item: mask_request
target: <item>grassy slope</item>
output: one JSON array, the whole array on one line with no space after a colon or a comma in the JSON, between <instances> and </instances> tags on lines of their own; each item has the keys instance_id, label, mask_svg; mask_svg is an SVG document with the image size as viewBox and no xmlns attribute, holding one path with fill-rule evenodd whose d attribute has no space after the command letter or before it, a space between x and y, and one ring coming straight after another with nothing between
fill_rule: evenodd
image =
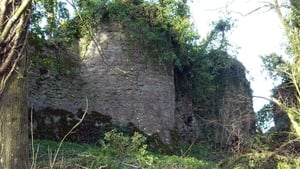
<instances>
[{"instance_id":1,"label":"grassy slope","mask_svg":"<svg viewBox=\"0 0 300 169\"><path fill-rule=\"evenodd\" d=\"M201 168L206 169L217 168L215 163L204 160L197 159L193 157L180 157L175 155L171 156L164 155L147 152L146 155L142 153L131 154L127 154L121 153L113 149L109 148L102 148L98 146L85 145L81 145L72 143L65 142L62 146L56 161L55 164L55 168L66 169L72 169L76 168L81 169L93 169L106 168L113 169L146 168L150 168L157 169L155 168L170 169L196 169ZM50 168L49 162L52 160L59 143L51 141L41 140L35 140L34 145L35 149L39 149L37 154L36 167L37 169L44 168L42 169Z\"/></svg>"},{"instance_id":2,"label":"grassy slope","mask_svg":"<svg viewBox=\"0 0 300 169\"><path fill-rule=\"evenodd\" d=\"M285 149L273 151L266 150L256 151L254 150L250 153L248 153L231 156L225 153L216 153L204 147L194 146L189 153L189 157L164 155L151 152L141 149L142 151L130 151L130 149L123 151L107 146L99 146L85 145L65 142L62 146L57 158L54 168L61 169L132 169L136 168L163 169L213 169L217 168L226 169L276 169L292 169L300 168L300 156L299 151L294 148L290 151L285 150ZM46 169L50 168L49 162L53 161L54 154L58 147L59 143L57 142L45 140L34 140L34 147L36 152L38 147L36 169Z\"/></svg>"}]
</instances>

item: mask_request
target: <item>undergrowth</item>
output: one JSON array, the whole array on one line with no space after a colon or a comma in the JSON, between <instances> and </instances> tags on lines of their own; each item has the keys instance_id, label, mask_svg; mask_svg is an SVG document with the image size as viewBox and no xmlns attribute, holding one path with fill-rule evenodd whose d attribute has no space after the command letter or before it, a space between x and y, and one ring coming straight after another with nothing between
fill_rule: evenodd
<instances>
[{"instance_id":1,"label":"undergrowth","mask_svg":"<svg viewBox=\"0 0 300 169\"><path fill-rule=\"evenodd\" d=\"M127 169L138 168L161 169L199 169L197 168L209 169L216 168L216 163L206 160L189 156L164 155L148 151L147 148L146 139L143 135L136 133L131 137L123 135L115 130L111 130L113 131L106 133L104 140L100 141L100 146L64 142L61 147L57 158L55 164L54 168L61 169L97 169L101 168L114 169ZM37 154L35 169L48 169L49 163L53 154L59 146L59 143L47 140L35 140L33 146L39 147L39 151Z\"/></svg>"},{"instance_id":2,"label":"undergrowth","mask_svg":"<svg viewBox=\"0 0 300 169\"><path fill-rule=\"evenodd\" d=\"M134 133L133 136L128 136L115 130L113 130L105 134L105 138L96 145L79 144L64 142L61 146L53 168L58 169L131 169L136 168L143 169L253 169L292 169L300 168L300 159L299 154L300 140L292 140L287 142L286 146L273 149L270 145L270 139L262 136L256 136L251 139L249 147L249 151L239 154L233 154L222 152L216 152L209 148L198 145L194 145L187 151L187 145L179 145L183 152L176 155L168 155L147 150L146 137L138 133ZM35 169L50 169L53 155L59 147L59 143L47 140L34 140L33 145L39 150L36 154Z\"/></svg>"},{"instance_id":3,"label":"undergrowth","mask_svg":"<svg viewBox=\"0 0 300 169\"><path fill-rule=\"evenodd\" d=\"M218 168L225 169L284 169L296 169L300 168L300 140L296 139L285 140L282 144L274 144L279 141L275 136L279 133L269 133L271 134L259 135L255 135L250 138L247 152L237 155L228 158L223 160L218 164Z\"/></svg>"}]
</instances>

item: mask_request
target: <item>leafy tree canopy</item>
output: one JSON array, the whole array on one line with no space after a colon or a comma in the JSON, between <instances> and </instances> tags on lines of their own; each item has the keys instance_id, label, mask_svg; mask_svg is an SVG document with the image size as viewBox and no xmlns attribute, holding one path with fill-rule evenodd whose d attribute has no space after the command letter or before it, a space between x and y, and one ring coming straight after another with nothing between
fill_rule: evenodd
<instances>
[{"instance_id":1,"label":"leafy tree canopy","mask_svg":"<svg viewBox=\"0 0 300 169\"><path fill-rule=\"evenodd\" d=\"M264 56L261 57L263 64L263 69L267 71L270 78L274 80L278 80L281 79L282 81L286 81L289 79L288 74L289 70L290 72L291 64L281 56L275 53L271 53L271 54Z\"/></svg>"},{"instance_id":2,"label":"leafy tree canopy","mask_svg":"<svg viewBox=\"0 0 300 169\"><path fill-rule=\"evenodd\" d=\"M257 128L263 132L264 131L265 131L270 128L270 124L273 120L273 109L271 104L267 104L265 105L264 105L262 109L257 112Z\"/></svg>"}]
</instances>

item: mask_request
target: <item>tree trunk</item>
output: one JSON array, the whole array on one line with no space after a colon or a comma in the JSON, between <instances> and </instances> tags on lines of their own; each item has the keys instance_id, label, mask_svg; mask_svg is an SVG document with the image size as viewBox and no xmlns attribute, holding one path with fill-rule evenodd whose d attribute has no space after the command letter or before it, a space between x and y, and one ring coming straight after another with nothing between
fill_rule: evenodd
<instances>
[{"instance_id":1,"label":"tree trunk","mask_svg":"<svg viewBox=\"0 0 300 169\"><path fill-rule=\"evenodd\" d=\"M0 100L0 162L0 169L24 169L29 168L28 161L29 161L28 152L28 143L27 106L26 98L27 96L26 92L26 88L24 84L24 78L18 78L16 72L11 78L12 80L6 84L7 86Z\"/></svg>"},{"instance_id":2,"label":"tree trunk","mask_svg":"<svg viewBox=\"0 0 300 169\"><path fill-rule=\"evenodd\" d=\"M27 100L27 90L25 78L26 56L25 57L26 44L29 16L29 8L32 0L0 0L0 169L25 169L29 168L28 143L28 131Z\"/></svg>"}]
</instances>

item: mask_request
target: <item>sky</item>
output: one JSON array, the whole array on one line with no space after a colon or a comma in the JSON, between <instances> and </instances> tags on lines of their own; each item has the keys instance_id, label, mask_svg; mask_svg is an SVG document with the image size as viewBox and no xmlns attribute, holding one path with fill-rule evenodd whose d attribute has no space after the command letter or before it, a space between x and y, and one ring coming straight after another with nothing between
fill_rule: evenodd
<instances>
[{"instance_id":1,"label":"sky","mask_svg":"<svg viewBox=\"0 0 300 169\"><path fill-rule=\"evenodd\" d=\"M212 29L211 24L212 21L216 21L224 16L228 12L232 18L236 20L235 25L228 37L231 44L238 49L237 52L236 58L243 63L248 71L247 77L251 84L254 96L261 96L270 98L271 90L277 82L275 82L268 78L267 73L263 72L262 63L260 56L266 55L274 52L283 55L285 50L283 46L286 42L284 34L283 28L277 15L274 11L264 8L248 15L242 16L262 6L267 2L271 2L274 0L198 0L194 0L190 4L190 8L192 16L192 19L201 37L205 37L210 30ZM268 103L268 101L257 98L253 98L254 110L257 111L261 109L264 104Z\"/></svg>"}]
</instances>

